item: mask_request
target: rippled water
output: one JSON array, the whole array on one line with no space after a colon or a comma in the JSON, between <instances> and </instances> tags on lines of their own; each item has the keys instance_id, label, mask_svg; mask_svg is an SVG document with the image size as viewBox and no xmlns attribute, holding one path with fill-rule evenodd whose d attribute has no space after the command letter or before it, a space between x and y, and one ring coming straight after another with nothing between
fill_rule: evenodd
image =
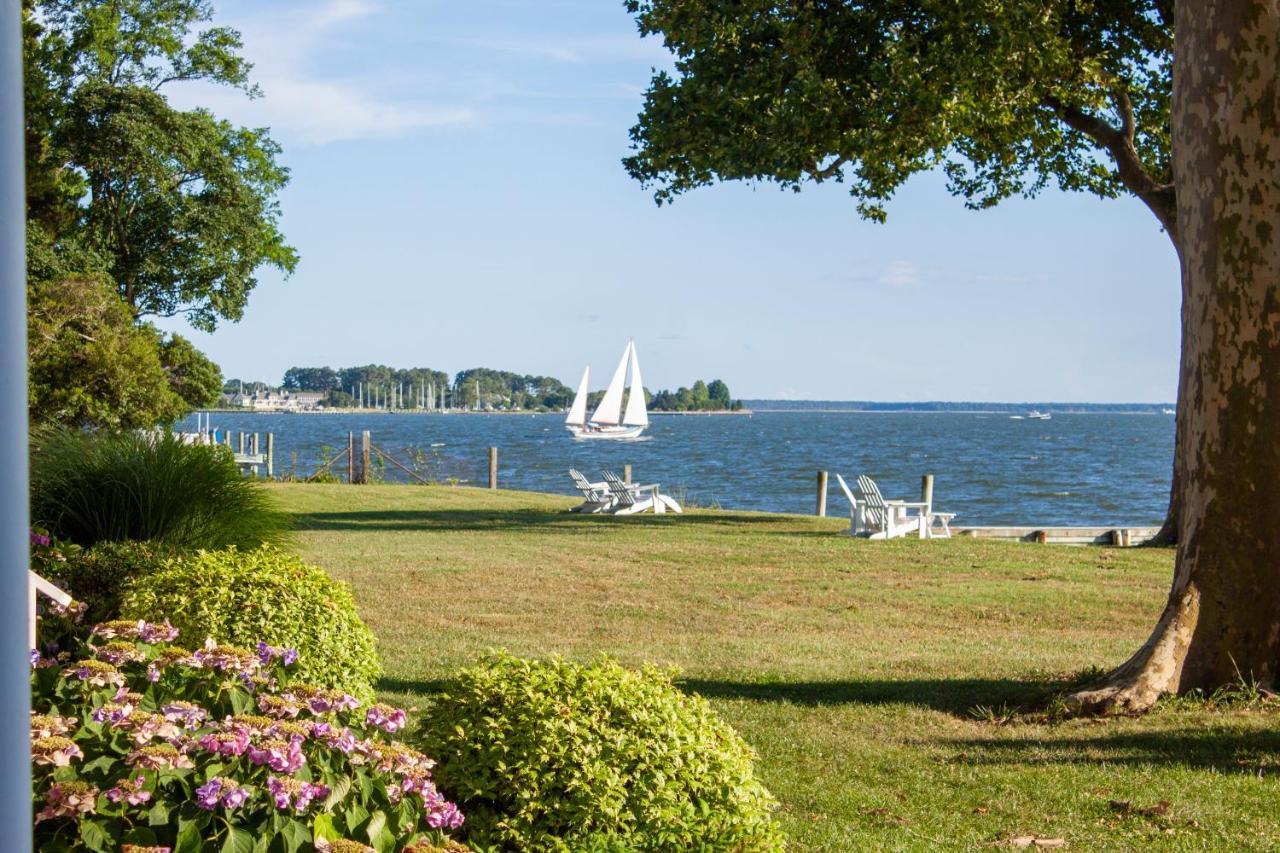
<instances>
[{"instance_id":1,"label":"rippled water","mask_svg":"<svg viewBox=\"0 0 1280 853\"><path fill-rule=\"evenodd\" d=\"M924 413L811 413L765 412L749 416L657 416L643 440L632 442L575 441L568 436L558 415L488 415L348 414L282 415L213 413L215 428L275 433L277 473L309 474L323 458L345 448L347 431L371 430L374 443L431 478L483 484L487 475L487 447L499 446L499 480L502 487L572 494L567 469L575 466L594 478L600 468L633 465L636 482L660 482L663 490L701 505L798 513L814 512L816 470L832 471L828 513L845 514L848 506L833 476L839 471L848 480L863 472L877 479L886 497L917 498L921 473L935 473L935 508L958 513L957 525L1155 525L1162 522L1167 503L1173 450L1174 418L1160 415L1056 414L1051 421L1017 420L998 414Z\"/></svg>"}]
</instances>

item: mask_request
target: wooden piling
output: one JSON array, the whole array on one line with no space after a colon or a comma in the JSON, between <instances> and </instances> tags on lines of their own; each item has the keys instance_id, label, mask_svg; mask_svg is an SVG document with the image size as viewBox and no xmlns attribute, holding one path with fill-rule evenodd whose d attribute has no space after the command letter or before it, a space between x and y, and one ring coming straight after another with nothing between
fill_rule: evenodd
<instances>
[{"instance_id":1,"label":"wooden piling","mask_svg":"<svg viewBox=\"0 0 1280 853\"><path fill-rule=\"evenodd\" d=\"M933 494L934 478L934 474L923 474L921 484L921 496L920 501L926 505L928 510L931 510Z\"/></svg>"},{"instance_id":2,"label":"wooden piling","mask_svg":"<svg viewBox=\"0 0 1280 853\"><path fill-rule=\"evenodd\" d=\"M495 491L498 487L498 447L490 447L488 453L489 471L488 488Z\"/></svg>"},{"instance_id":3,"label":"wooden piling","mask_svg":"<svg viewBox=\"0 0 1280 853\"><path fill-rule=\"evenodd\" d=\"M238 436L237 453L244 456L246 449L246 433L243 431L238 431Z\"/></svg>"},{"instance_id":4,"label":"wooden piling","mask_svg":"<svg viewBox=\"0 0 1280 853\"><path fill-rule=\"evenodd\" d=\"M632 464L625 464L623 467L623 479L624 483L630 485L632 482Z\"/></svg>"},{"instance_id":5,"label":"wooden piling","mask_svg":"<svg viewBox=\"0 0 1280 853\"><path fill-rule=\"evenodd\" d=\"M260 450L259 433L256 432L252 434L251 447L251 454L256 456L260 454Z\"/></svg>"},{"instance_id":6,"label":"wooden piling","mask_svg":"<svg viewBox=\"0 0 1280 853\"><path fill-rule=\"evenodd\" d=\"M367 484L370 461L371 443L371 438L370 431L366 430L362 432L361 447L361 459L359 475L359 482L363 484Z\"/></svg>"},{"instance_id":7,"label":"wooden piling","mask_svg":"<svg viewBox=\"0 0 1280 853\"><path fill-rule=\"evenodd\" d=\"M826 517L828 482L828 472L820 469L817 473L817 486L816 515L820 517Z\"/></svg>"},{"instance_id":8,"label":"wooden piling","mask_svg":"<svg viewBox=\"0 0 1280 853\"><path fill-rule=\"evenodd\" d=\"M274 434L269 432L266 437L266 471L268 479L273 478L274 440Z\"/></svg>"},{"instance_id":9,"label":"wooden piling","mask_svg":"<svg viewBox=\"0 0 1280 853\"><path fill-rule=\"evenodd\" d=\"M348 483L353 484L357 483L355 469L355 445L354 432L349 431L348 442Z\"/></svg>"}]
</instances>

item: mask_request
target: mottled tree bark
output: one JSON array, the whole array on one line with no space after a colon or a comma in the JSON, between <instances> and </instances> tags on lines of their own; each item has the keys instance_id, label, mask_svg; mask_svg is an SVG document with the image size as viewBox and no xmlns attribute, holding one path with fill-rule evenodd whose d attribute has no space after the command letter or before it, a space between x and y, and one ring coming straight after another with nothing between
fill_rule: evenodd
<instances>
[{"instance_id":1,"label":"mottled tree bark","mask_svg":"<svg viewBox=\"0 0 1280 853\"><path fill-rule=\"evenodd\" d=\"M1280 0L1181 0L1176 4L1174 92L1172 119L1174 176L1183 288L1183 369L1179 385L1175 473L1178 538L1175 572L1167 605L1147 643L1104 682L1073 696L1076 707L1087 711L1134 712L1145 710L1162 694L1225 685L1243 677L1274 685L1280 665L1280 169Z\"/></svg>"}]
</instances>

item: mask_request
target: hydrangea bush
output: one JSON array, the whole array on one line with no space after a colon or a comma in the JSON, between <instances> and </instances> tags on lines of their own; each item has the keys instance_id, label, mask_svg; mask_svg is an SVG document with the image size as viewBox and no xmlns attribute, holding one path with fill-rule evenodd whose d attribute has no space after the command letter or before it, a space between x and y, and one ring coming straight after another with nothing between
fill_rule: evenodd
<instances>
[{"instance_id":1,"label":"hydrangea bush","mask_svg":"<svg viewBox=\"0 0 1280 853\"><path fill-rule=\"evenodd\" d=\"M33 651L32 751L36 842L40 850L80 849L150 853L216 850L238 853L309 850L358 851L421 851L465 849L446 838L463 823L462 813L435 789L432 760L390 737L405 727L404 711L380 704L366 704L343 690L294 683L288 675L298 657L295 650L261 642L252 650L208 641L193 651L173 645L178 630L169 624L125 620L96 625L79 656L64 652L50 659Z\"/></svg>"}]
</instances>

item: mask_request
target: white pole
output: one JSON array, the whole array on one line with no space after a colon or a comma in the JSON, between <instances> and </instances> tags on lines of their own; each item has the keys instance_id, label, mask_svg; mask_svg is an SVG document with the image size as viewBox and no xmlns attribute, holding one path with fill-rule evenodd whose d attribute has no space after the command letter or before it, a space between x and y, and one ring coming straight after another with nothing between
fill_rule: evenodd
<instances>
[{"instance_id":1,"label":"white pole","mask_svg":"<svg viewBox=\"0 0 1280 853\"><path fill-rule=\"evenodd\" d=\"M25 853L32 850L31 788L29 723L30 701L30 669L28 641L29 498L28 487L28 413L26 359L25 204L23 101L20 3L16 0L0 2L0 452L10 463L6 476L0 479L0 827L4 827L5 849Z\"/></svg>"}]
</instances>

